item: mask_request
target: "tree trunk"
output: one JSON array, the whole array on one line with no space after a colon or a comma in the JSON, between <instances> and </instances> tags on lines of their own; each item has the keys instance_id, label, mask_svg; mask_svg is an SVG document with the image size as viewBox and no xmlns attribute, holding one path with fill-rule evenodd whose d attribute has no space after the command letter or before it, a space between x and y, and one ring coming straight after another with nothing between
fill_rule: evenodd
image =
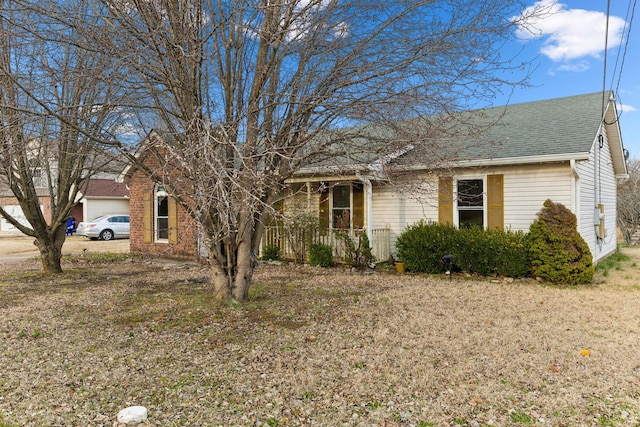
<instances>
[{"instance_id":1,"label":"tree trunk","mask_svg":"<svg viewBox=\"0 0 640 427\"><path fill-rule=\"evenodd\" d=\"M241 302L247 299L254 271L257 264L252 245L255 232L251 226L243 227L242 237L239 244L231 243L232 244L217 243L226 249L224 251L215 250L219 248L211 248L209 252L211 265L211 280L214 287L214 298L221 303L231 302Z\"/></svg>"},{"instance_id":2,"label":"tree trunk","mask_svg":"<svg viewBox=\"0 0 640 427\"><path fill-rule=\"evenodd\" d=\"M242 244L237 247L234 253L226 255L236 259L236 263L231 262L227 259L217 260L214 256L211 260L211 280L214 287L214 298L221 303L225 303L230 301L237 302L242 302L248 298L248 293L256 263L249 244ZM234 267L227 268L230 265Z\"/></svg>"},{"instance_id":3,"label":"tree trunk","mask_svg":"<svg viewBox=\"0 0 640 427\"><path fill-rule=\"evenodd\" d=\"M37 237L34 243L38 248L40 252L41 261L43 266L43 270L45 274L57 274L62 273L61 263L62 249L65 239L65 229L62 227L58 227L56 231L53 233Z\"/></svg>"}]
</instances>

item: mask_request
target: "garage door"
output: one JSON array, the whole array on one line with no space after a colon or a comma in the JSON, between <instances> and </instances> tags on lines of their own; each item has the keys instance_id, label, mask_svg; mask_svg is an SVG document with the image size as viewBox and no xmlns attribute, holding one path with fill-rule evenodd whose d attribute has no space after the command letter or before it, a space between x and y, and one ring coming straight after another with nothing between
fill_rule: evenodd
<instances>
[{"instance_id":1,"label":"garage door","mask_svg":"<svg viewBox=\"0 0 640 427\"><path fill-rule=\"evenodd\" d=\"M9 214L21 224L31 227L26 219L20 206L18 205L8 205L3 207L8 214ZM19 231L3 217L0 217L0 231ZM41 210L43 207L41 204Z\"/></svg>"}]
</instances>

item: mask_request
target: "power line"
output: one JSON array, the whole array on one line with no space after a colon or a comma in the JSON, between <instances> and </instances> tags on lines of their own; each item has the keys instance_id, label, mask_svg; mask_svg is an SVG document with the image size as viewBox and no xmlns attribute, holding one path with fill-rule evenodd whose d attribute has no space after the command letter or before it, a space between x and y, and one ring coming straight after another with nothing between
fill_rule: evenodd
<instances>
[{"instance_id":1,"label":"power line","mask_svg":"<svg viewBox=\"0 0 640 427\"><path fill-rule=\"evenodd\" d=\"M604 119L606 90L607 68L607 58L609 26L610 14L610 0L607 0L606 20L605 31L604 59L603 64L603 70L602 93L602 102L601 117L603 121Z\"/></svg>"},{"instance_id":2,"label":"power line","mask_svg":"<svg viewBox=\"0 0 640 427\"><path fill-rule=\"evenodd\" d=\"M625 19L626 34L624 46L618 78L616 85L616 93L618 93L619 88L622 76L626 55L628 48L633 20L635 15L635 11L637 0L633 0L633 5L631 8L631 2L629 2L629 6L627 9L627 15ZM612 77L612 88L613 86L613 75ZM616 69L617 67L617 59L616 61ZM615 68L614 70L614 76L615 74ZM629 18L629 13L631 14ZM626 25L628 21L628 26ZM618 55L619 58L619 52Z\"/></svg>"}]
</instances>

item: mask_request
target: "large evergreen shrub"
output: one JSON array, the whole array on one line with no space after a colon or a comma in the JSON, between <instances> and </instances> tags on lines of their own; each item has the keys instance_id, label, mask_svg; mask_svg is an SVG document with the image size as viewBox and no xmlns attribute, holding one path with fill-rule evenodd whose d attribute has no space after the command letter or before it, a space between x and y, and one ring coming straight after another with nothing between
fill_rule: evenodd
<instances>
[{"instance_id":1,"label":"large evergreen shrub","mask_svg":"<svg viewBox=\"0 0 640 427\"><path fill-rule=\"evenodd\" d=\"M555 283L575 284L588 282L592 280L594 272L591 252L587 244L577 230L577 217L562 204L546 200L543 207L538 213L538 219L531 225L528 237L528 243L531 260L532 274Z\"/></svg>"}]
</instances>

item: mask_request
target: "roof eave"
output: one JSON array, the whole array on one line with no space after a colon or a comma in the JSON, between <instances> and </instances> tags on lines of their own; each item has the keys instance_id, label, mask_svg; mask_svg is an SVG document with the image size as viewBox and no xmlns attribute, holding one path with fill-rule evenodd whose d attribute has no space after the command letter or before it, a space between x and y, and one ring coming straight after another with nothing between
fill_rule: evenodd
<instances>
[{"instance_id":1,"label":"roof eave","mask_svg":"<svg viewBox=\"0 0 640 427\"><path fill-rule=\"evenodd\" d=\"M447 168L476 167L499 166L507 166L527 164L559 163L574 160L588 160L590 152L579 152L577 153L568 153L548 155L532 156L526 156L486 159L462 160L449 162L445 167L439 167L439 169ZM424 170L428 168L423 165L413 165L406 170Z\"/></svg>"}]
</instances>

